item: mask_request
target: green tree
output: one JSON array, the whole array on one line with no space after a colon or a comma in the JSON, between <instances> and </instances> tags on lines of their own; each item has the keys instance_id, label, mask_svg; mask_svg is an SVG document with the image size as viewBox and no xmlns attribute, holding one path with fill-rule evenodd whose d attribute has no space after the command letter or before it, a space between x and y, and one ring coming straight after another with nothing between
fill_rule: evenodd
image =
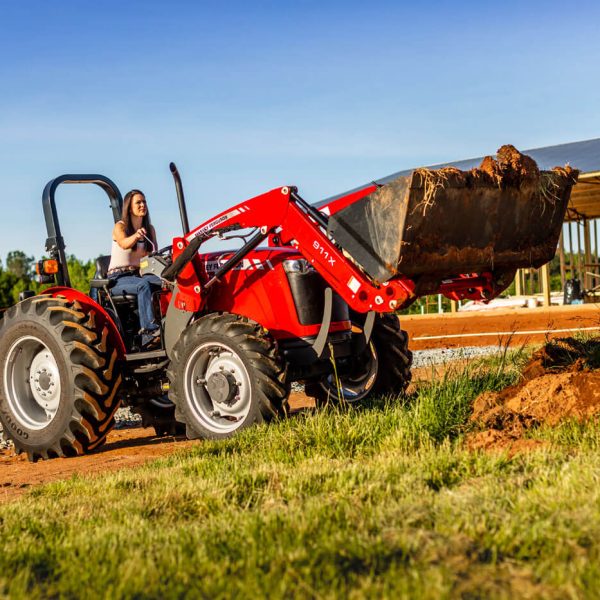
<instances>
[{"instance_id":1,"label":"green tree","mask_svg":"<svg viewBox=\"0 0 600 600\"><path fill-rule=\"evenodd\" d=\"M6 261L6 268L2 268L2 264L0 260L0 308L4 308L18 302L19 294L26 290L31 290L37 293L51 286L38 283L33 274L34 257L29 257L22 251L16 250L8 253ZM72 287L84 293L89 293L89 282L95 274L95 260L82 261L72 254L67 260L67 264Z\"/></svg>"},{"instance_id":2,"label":"green tree","mask_svg":"<svg viewBox=\"0 0 600 600\"><path fill-rule=\"evenodd\" d=\"M8 307L14 303L14 298L13 291L19 280L13 273L0 267L0 307Z\"/></svg>"},{"instance_id":3,"label":"green tree","mask_svg":"<svg viewBox=\"0 0 600 600\"><path fill-rule=\"evenodd\" d=\"M89 281L94 277L95 271L95 260L82 261L72 254L67 258L67 263L72 287L87 294L89 291Z\"/></svg>"},{"instance_id":4,"label":"green tree","mask_svg":"<svg viewBox=\"0 0 600 600\"><path fill-rule=\"evenodd\" d=\"M6 261L7 269L20 279L31 279L32 271L32 267L35 261L33 256L29 257L23 252L19 250L15 250L8 253Z\"/></svg>"}]
</instances>

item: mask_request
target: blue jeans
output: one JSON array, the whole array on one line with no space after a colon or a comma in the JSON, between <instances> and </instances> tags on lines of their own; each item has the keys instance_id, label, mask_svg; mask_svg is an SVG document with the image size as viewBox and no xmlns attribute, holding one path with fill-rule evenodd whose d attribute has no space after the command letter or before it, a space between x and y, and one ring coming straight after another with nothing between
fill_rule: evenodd
<instances>
[{"instance_id":1,"label":"blue jeans","mask_svg":"<svg viewBox=\"0 0 600 600\"><path fill-rule=\"evenodd\" d=\"M137 300L141 331L144 333L154 331L160 327L155 322L155 317L152 304L152 293L161 287L161 282L159 278L154 275L146 275L142 277L134 275L121 275L108 278L117 280L116 284L110 290L111 295L114 296L125 293L137 295Z\"/></svg>"}]
</instances>

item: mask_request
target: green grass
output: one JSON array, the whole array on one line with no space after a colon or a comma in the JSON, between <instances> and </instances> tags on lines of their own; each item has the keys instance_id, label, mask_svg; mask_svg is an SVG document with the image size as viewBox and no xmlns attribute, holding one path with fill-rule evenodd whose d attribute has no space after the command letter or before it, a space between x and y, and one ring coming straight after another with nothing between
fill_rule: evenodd
<instances>
[{"instance_id":1,"label":"green grass","mask_svg":"<svg viewBox=\"0 0 600 600\"><path fill-rule=\"evenodd\" d=\"M517 378L523 356L506 356L449 373L439 382L422 385L414 397L403 403L391 398L376 400L364 408L345 411L332 409L300 416L271 426L251 429L229 441L197 444L192 449L142 467L91 479L79 477L33 489L18 501L0 507L0 594L16 598L76 597L331 598L510 598L574 598L600 595L600 430L594 423L584 427L570 422L556 429L536 432L550 443L543 451L515 456L466 452L461 443L472 399L484 389L499 389Z\"/></svg>"}]
</instances>

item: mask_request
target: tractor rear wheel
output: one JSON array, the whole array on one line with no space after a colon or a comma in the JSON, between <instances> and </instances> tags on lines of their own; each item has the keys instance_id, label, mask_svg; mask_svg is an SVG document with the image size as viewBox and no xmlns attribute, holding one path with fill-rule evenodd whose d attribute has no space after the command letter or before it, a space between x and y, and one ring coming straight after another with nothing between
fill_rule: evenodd
<instances>
[{"instance_id":1,"label":"tractor rear wheel","mask_svg":"<svg viewBox=\"0 0 600 600\"><path fill-rule=\"evenodd\" d=\"M279 354L276 343L260 325L244 317L231 314L210 314L196 321L185 330L173 349L171 364L168 371L170 386L169 396L176 406L175 418L186 425L187 438L219 439L229 437L243 429L287 414L287 399L289 394L285 364Z\"/></svg>"},{"instance_id":2,"label":"tractor rear wheel","mask_svg":"<svg viewBox=\"0 0 600 600\"><path fill-rule=\"evenodd\" d=\"M26 452L31 460L80 455L101 445L114 424L114 414L119 405L118 390L121 382L116 349L110 347L107 325L97 325L94 311L85 312L79 303L65 298L41 295L24 301L7 310L0 324L0 419L5 437L13 441L17 453Z\"/></svg>"},{"instance_id":3,"label":"tractor rear wheel","mask_svg":"<svg viewBox=\"0 0 600 600\"><path fill-rule=\"evenodd\" d=\"M325 404L329 402L357 403L369 396L387 394L404 394L411 380L412 353L408 348L408 334L401 329L398 318L394 315L378 314L376 318L371 339L358 362L363 368L353 376L343 376L329 375L318 382L306 383L306 394L315 398L317 404ZM351 314L353 325L361 329L364 325L364 315Z\"/></svg>"}]
</instances>

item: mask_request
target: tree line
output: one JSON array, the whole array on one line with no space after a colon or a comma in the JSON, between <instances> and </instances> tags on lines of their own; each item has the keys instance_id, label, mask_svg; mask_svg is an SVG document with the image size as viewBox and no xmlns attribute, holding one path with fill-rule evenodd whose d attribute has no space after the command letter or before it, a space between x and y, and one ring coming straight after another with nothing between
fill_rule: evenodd
<instances>
[{"instance_id":1,"label":"tree line","mask_svg":"<svg viewBox=\"0 0 600 600\"><path fill-rule=\"evenodd\" d=\"M18 301L19 295L23 290L32 290L36 293L50 286L39 284L36 279L35 267L36 259L19 250L15 250L8 253L4 262L0 261L0 307L7 307ZM95 260L83 261L71 254L67 259L72 288L73 287L85 293L89 293L89 282L95 274Z\"/></svg>"}]
</instances>

